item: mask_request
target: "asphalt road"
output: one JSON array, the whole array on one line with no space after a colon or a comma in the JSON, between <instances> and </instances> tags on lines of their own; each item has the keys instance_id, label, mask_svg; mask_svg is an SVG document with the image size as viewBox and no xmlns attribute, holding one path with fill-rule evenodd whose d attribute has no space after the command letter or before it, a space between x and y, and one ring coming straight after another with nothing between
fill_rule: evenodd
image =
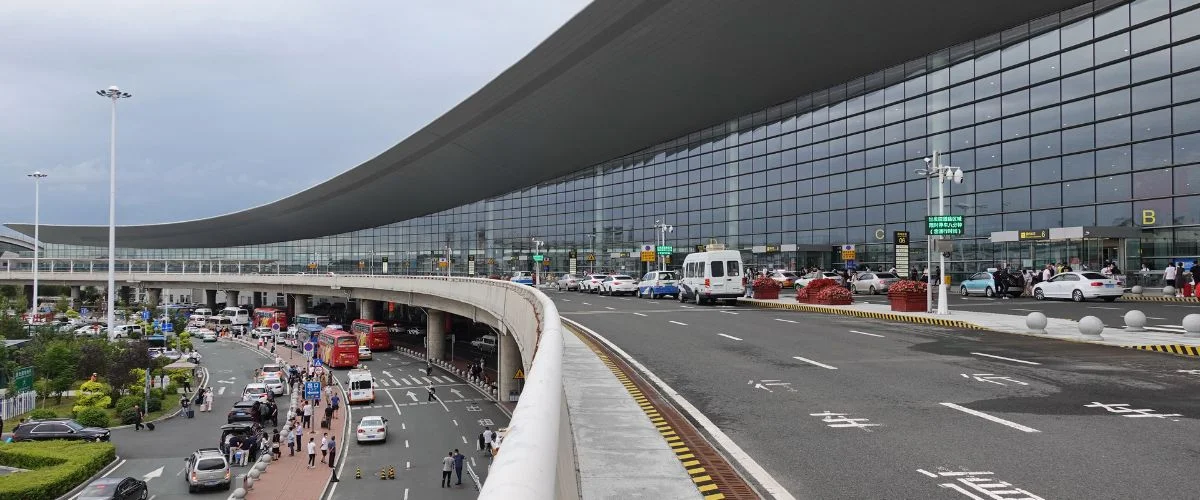
<instances>
[{"instance_id":1,"label":"asphalt road","mask_svg":"<svg viewBox=\"0 0 1200 500\"><path fill-rule=\"evenodd\" d=\"M374 404L351 405L351 421L356 426L363 416L378 415L388 419L389 438L384 442L359 443L350 440L339 475L340 480L330 498L347 500L373 498L428 499L475 497L476 493L464 466L463 485L448 489L440 488L441 458L457 447L466 457L465 461L484 481L490 462L485 452L478 451L478 436L485 424L494 429L507 426L509 421L496 404L487 401L483 394L440 368L435 368L432 378L424 375L425 364L394 352L376 352L373 360L363 362L372 372L378 385ZM396 467L396 479L384 481L378 475L381 467ZM439 401L428 401L425 385L434 384ZM355 479L356 468L362 469L362 479ZM345 372L335 372L345 383Z\"/></svg>"},{"instance_id":2,"label":"asphalt road","mask_svg":"<svg viewBox=\"0 0 1200 500\"><path fill-rule=\"evenodd\" d=\"M240 397L243 387L252 377L255 367L260 367L268 361L259 354L231 343L196 343L197 348L203 355L202 366L208 369L211 385L215 391L212 413L196 411L194 419L187 419L180 416L158 423L155 431L136 431L131 428L112 430L112 438L120 458L119 466L111 472L110 477L135 477L147 480L151 497L156 500L203 498L228 498L229 492L218 489L189 494L183 475L184 460L189 453L199 448L217 446L220 436L219 427L226 423L226 412ZM234 476L248 472L247 467L233 467ZM178 405L177 398L164 404Z\"/></svg>"},{"instance_id":3,"label":"asphalt road","mask_svg":"<svg viewBox=\"0 0 1200 500\"><path fill-rule=\"evenodd\" d=\"M1195 498L1195 488L1188 484L1200 451L1192 438L1200 429L1200 361L1154 353L1020 336L780 310L682 305L674 301L603 297L548 291L564 316L599 332L648 367L701 410L797 498L845 499L886 498ZM1183 314L1161 314L1173 325ZM1080 307L1077 303L1043 307Z\"/></svg>"}]
</instances>

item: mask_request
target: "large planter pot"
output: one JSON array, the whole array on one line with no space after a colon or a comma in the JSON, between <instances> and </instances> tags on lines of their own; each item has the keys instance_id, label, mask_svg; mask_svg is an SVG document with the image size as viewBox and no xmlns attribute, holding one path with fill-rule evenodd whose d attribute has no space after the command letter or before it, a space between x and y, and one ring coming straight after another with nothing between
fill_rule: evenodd
<instances>
[{"instance_id":1,"label":"large planter pot","mask_svg":"<svg viewBox=\"0 0 1200 500\"><path fill-rule=\"evenodd\" d=\"M922 293L908 292L893 292L889 294L889 300L892 311L903 312L927 312L927 299L926 294Z\"/></svg>"},{"instance_id":2,"label":"large planter pot","mask_svg":"<svg viewBox=\"0 0 1200 500\"><path fill-rule=\"evenodd\" d=\"M753 289L754 299L779 299L780 288L770 288L754 287Z\"/></svg>"}]
</instances>

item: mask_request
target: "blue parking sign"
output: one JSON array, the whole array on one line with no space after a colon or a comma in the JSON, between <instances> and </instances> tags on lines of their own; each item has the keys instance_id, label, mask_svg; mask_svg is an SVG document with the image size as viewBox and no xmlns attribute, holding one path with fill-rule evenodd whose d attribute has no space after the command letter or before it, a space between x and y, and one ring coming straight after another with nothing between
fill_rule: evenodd
<instances>
[{"instance_id":1,"label":"blue parking sign","mask_svg":"<svg viewBox=\"0 0 1200 500\"><path fill-rule=\"evenodd\" d=\"M321 386L320 382L310 381L305 383L304 391L305 399L314 400L319 399L321 394Z\"/></svg>"},{"instance_id":2,"label":"blue parking sign","mask_svg":"<svg viewBox=\"0 0 1200 500\"><path fill-rule=\"evenodd\" d=\"M166 332L174 332L173 323L167 323L162 326L162 330Z\"/></svg>"},{"instance_id":3,"label":"blue parking sign","mask_svg":"<svg viewBox=\"0 0 1200 500\"><path fill-rule=\"evenodd\" d=\"M84 316L88 316L90 314L90 310L88 308L84 307L80 309L80 315Z\"/></svg>"},{"instance_id":4,"label":"blue parking sign","mask_svg":"<svg viewBox=\"0 0 1200 500\"><path fill-rule=\"evenodd\" d=\"M142 319L147 321L150 319L151 315L150 311L146 310L143 310L141 314L142 318Z\"/></svg>"}]
</instances>

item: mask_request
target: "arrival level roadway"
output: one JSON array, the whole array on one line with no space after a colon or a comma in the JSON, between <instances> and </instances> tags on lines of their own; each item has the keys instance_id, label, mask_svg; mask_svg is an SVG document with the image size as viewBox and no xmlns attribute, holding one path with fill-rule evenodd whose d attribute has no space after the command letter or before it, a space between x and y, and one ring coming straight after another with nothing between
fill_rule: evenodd
<instances>
[{"instance_id":1,"label":"arrival level roadway","mask_svg":"<svg viewBox=\"0 0 1200 500\"><path fill-rule=\"evenodd\" d=\"M1200 430L1200 361L1161 354L1003 334L769 309L682 305L674 301L550 292L563 315L605 336L679 391L798 498L973 498L992 498L1019 498L1182 498L1195 494L1182 478L1189 477L1196 449L1185 437Z\"/></svg>"}]
</instances>

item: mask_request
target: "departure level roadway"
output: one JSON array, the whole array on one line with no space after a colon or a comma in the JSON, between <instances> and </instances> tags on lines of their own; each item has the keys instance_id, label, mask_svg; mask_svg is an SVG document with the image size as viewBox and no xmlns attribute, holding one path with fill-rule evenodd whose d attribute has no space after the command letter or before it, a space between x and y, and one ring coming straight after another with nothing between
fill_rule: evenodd
<instances>
[{"instance_id":1,"label":"departure level roadway","mask_svg":"<svg viewBox=\"0 0 1200 500\"><path fill-rule=\"evenodd\" d=\"M1200 431L1200 361L1162 354L1013 335L769 309L684 305L671 301L549 292L565 318L576 321L611 340L685 397L797 498L1188 498L1196 495L1188 480L1194 472L1196 450L1190 437Z\"/></svg>"}]
</instances>

